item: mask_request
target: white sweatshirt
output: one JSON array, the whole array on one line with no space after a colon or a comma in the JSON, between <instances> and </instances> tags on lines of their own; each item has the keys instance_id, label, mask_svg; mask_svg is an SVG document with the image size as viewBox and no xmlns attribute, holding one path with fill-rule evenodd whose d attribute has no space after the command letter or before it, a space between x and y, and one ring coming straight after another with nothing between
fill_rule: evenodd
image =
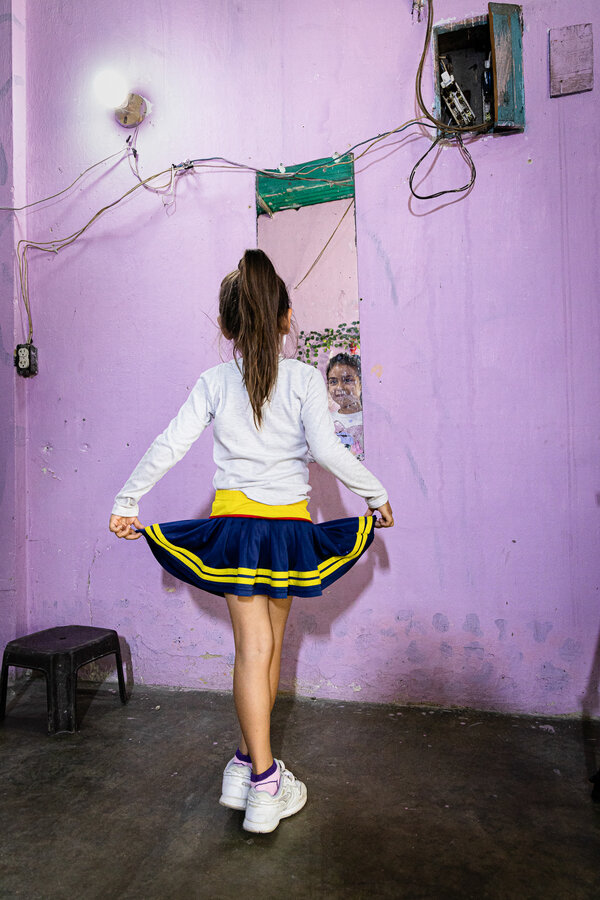
<instances>
[{"instance_id":1,"label":"white sweatshirt","mask_svg":"<svg viewBox=\"0 0 600 900\"><path fill-rule=\"evenodd\" d=\"M297 360L280 358L278 376L271 400L264 408L261 429L255 427L251 408L240 370L234 361L218 365L202 374L177 415L162 434L157 437L115 499L113 514L130 517L139 515L138 502L186 453L212 420L214 439L213 455L217 470L213 482L215 489L240 490L251 500L270 505L286 505L306 500L311 488L308 482L308 453L324 468L332 473L353 492L365 499L370 508L378 508L388 501L387 494L381 483L345 448L336 435L329 411L324 380L315 368Z\"/></svg>"}]
</instances>

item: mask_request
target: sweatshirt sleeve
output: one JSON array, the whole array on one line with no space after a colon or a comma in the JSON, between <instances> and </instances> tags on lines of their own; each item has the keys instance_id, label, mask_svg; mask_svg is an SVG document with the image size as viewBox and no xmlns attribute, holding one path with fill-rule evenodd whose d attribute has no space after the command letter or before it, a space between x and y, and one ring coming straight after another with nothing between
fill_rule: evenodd
<instances>
[{"instance_id":1,"label":"sweatshirt sleeve","mask_svg":"<svg viewBox=\"0 0 600 900\"><path fill-rule=\"evenodd\" d=\"M302 419L308 446L314 460L338 478L348 489L365 499L369 507L373 509L379 508L388 501L388 495L380 481L344 446L336 435L332 419L329 412L326 387L322 378L317 370L313 369L309 381L306 397L302 407Z\"/></svg>"},{"instance_id":2,"label":"sweatshirt sleeve","mask_svg":"<svg viewBox=\"0 0 600 900\"><path fill-rule=\"evenodd\" d=\"M192 445L209 424L214 415L207 384L202 376L195 385L187 399L163 433L156 438L136 467L128 480L118 493L112 511L114 515L129 517L139 516L139 501L188 451Z\"/></svg>"}]
</instances>

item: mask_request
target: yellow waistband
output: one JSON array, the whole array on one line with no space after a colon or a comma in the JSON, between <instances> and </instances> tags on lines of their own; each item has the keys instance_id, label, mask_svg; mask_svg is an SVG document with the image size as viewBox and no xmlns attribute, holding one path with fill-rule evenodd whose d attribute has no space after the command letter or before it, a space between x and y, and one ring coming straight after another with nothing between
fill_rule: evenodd
<instances>
[{"instance_id":1,"label":"yellow waistband","mask_svg":"<svg viewBox=\"0 0 600 900\"><path fill-rule=\"evenodd\" d=\"M307 508L308 500L306 499L297 503L285 505L270 505L251 500L242 491L232 490L217 490L212 507L211 517L228 516L235 516L280 519L297 519L312 521L310 514Z\"/></svg>"}]
</instances>

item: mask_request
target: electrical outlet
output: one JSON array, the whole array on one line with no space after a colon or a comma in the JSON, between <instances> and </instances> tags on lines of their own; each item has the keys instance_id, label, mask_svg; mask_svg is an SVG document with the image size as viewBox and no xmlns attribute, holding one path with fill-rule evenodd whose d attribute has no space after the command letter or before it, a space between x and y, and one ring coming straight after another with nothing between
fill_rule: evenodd
<instances>
[{"instance_id":1,"label":"electrical outlet","mask_svg":"<svg viewBox=\"0 0 600 900\"><path fill-rule=\"evenodd\" d=\"M38 371L38 352L36 347L31 343L17 345L14 354L14 364L17 369L17 373L23 377L29 377L37 375Z\"/></svg>"}]
</instances>

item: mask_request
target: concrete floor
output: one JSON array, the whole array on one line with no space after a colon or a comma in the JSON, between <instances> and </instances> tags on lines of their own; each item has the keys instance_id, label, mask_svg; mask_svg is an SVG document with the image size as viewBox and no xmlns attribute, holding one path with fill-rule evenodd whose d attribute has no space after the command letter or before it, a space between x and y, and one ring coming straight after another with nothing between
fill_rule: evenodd
<instances>
[{"instance_id":1,"label":"concrete floor","mask_svg":"<svg viewBox=\"0 0 600 900\"><path fill-rule=\"evenodd\" d=\"M0 897L36 900L77 897L83 900L153 900L323 898L509 898L515 900L600 897L600 805L590 802L589 770L594 764L595 745L577 720L514 717L455 710L408 708L280 698L274 714L274 750L308 786L308 806L269 835L253 836L242 830L242 815L218 806L221 771L237 745L231 695L136 687L128 705L122 706L112 685L80 687L78 695L80 732L50 737L45 734L45 690L42 678L16 682L0 734L2 761L0 777Z\"/></svg>"}]
</instances>

